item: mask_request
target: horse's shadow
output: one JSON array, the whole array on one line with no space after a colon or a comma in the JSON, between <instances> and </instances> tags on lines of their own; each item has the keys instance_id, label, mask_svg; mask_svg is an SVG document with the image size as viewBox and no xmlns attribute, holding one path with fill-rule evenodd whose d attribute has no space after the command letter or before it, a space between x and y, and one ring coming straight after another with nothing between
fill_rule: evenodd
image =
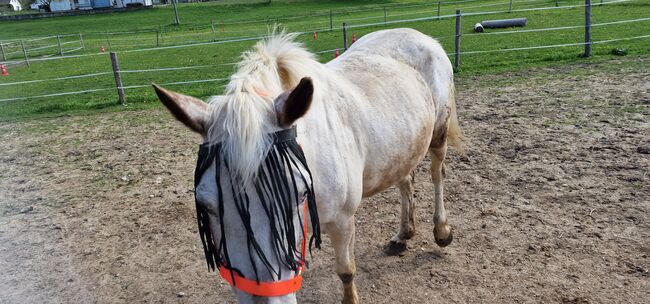
<instances>
[{"instance_id":1,"label":"horse's shadow","mask_svg":"<svg viewBox=\"0 0 650 304\"><path fill-rule=\"evenodd\" d=\"M437 266L444 261L446 254L438 248L423 249L419 248L412 248L404 251L397 255L387 253L380 248L372 248L376 253L370 253L364 258L362 257L357 263L358 275L365 275L370 278L380 280L386 275L397 272L411 273L420 270Z\"/></svg>"}]
</instances>

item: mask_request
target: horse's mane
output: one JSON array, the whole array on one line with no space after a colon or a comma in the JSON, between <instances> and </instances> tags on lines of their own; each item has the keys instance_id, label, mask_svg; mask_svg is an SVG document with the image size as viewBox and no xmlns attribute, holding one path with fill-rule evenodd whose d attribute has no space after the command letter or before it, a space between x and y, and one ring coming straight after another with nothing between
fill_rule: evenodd
<instances>
[{"instance_id":1,"label":"horse's mane","mask_svg":"<svg viewBox=\"0 0 650 304\"><path fill-rule=\"evenodd\" d=\"M250 50L243 53L236 72L232 75L223 95L212 98L210 105L212 112L212 123L208 133L208 142L222 142L222 153L234 174L246 184L252 181L272 144L269 133L277 130L276 116L273 104L273 98L283 92L296 86L302 77L307 76L317 63L313 54L306 50L301 43L294 41L298 34L290 33L274 28L266 39L260 41Z\"/></svg>"}]
</instances>

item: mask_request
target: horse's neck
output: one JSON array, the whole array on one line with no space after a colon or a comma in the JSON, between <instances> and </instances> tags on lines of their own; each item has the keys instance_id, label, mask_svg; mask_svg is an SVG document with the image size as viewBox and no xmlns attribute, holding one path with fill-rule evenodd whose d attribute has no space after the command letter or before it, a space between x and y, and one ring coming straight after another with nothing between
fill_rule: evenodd
<instances>
[{"instance_id":1,"label":"horse's neck","mask_svg":"<svg viewBox=\"0 0 650 304\"><path fill-rule=\"evenodd\" d=\"M339 207L336 205L345 202L350 195L349 189L361 189L361 185L349 185L351 180L358 180L350 178L350 174L363 174L363 166L364 140L360 125L364 123L358 120L358 102L355 98L364 98L355 87L351 86L343 77L339 77L329 70L315 82L315 86L321 85L315 91L314 99L310 110L306 116L298 122L299 140L303 145L304 152L314 176L316 192L319 199L319 211L323 223L333 219ZM320 204L326 204L328 208Z\"/></svg>"},{"instance_id":2,"label":"horse's neck","mask_svg":"<svg viewBox=\"0 0 650 304\"><path fill-rule=\"evenodd\" d=\"M359 125L363 123L357 120L360 109L361 99L365 98L356 86L352 85L348 80L332 71L327 68L319 77L316 87L311 109L302 121L304 129L309 133L310 139L317 139L312 142L318 146L322 146L324 139L329 141L334 145L330 148L341 148L340 145L347 145L355 139L350 132L353 129L357 129Z\"/></svg>"}]
</instances>

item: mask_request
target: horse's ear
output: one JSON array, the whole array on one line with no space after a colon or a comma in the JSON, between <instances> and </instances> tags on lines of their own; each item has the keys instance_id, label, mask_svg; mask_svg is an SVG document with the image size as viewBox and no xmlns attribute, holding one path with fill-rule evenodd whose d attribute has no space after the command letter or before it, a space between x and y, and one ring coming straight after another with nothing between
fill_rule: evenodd
<instances>
[{"instance_id":1,"label":"horse's ear","mask_svg":"<svg viewBox=\"0 0 650 304\"><path fill-rule=\"evenodd\" d=\"M275 106L279 124L281 127L288 128L298 119L307 113L311 105L314 90L312 80L308 77L304 77L292 91L281 94L276 101Z\"/></svg>"},{"instance_id":2,"label":"horse's ear","mask_svg":"<svg viewBox=\"0 0 650 304\"><path fill-rule=\"evenodd\" d=\"M155 84L152 84L159 99L168 109L175 118L184 124L193 131L205 136L209 127L209 120L210 116L208 110L208 105L199 99L171 91L163 88Z\"/></svg>"}]
</instances>

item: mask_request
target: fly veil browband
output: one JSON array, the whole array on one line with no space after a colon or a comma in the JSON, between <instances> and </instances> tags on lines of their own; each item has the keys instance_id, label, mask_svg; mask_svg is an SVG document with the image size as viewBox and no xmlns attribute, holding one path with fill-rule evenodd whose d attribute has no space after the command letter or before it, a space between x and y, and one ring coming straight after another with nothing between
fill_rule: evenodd
<instances>
[{"instance_id":1,"label":"fly veil browband","mask_svg":"<svg viewBox=\"0 0 650 304\"><path fill-rule=\"evenodd\" d=\"M258 196L263 209L270 222L270 238L272 252L263 252L251 226L250 202L247 190L238 176L233 176L230 165L222 153L222 144L205 143L200 146L195 174L195 195L202 176L214 161L217 192L217 221L220 226L220 241L216 243L211 233L208 208L196 200L197 219L199 231L209 269L214 271L216 266L223 279L235 287L249 294L269 297L286 295L297 291L301 287L303 270L306 260L307 226L307 211L311 220L312 234L309 243L310 251L313 244L320 248L320 228L311 175L302 150L296 140L296 127L272 133L273 143L251 186ZM248 279L230 263L224 226L224 203L222 191L224 186L229 187L233 195L234 206L246 231L246 240L251 265L255 274L255 279ZM259 271L268 271L272 277L277 275L278 281L264 282L259 280ZM293 278L282 281L282 265L297 274ZM297 188L298 177L308 187L302 199ZM300 228L302 239L300 248L296 248L296 228ZM268 254L275 255L279 263L276 270L271 263ZM223 186L220 177L223 170L231 180ZM257 269L254 259L255 254L264 265L264 269ZM293 219L294 211L298 212L300 227L295 227ZM301 172L301 167L307 171L307 177ZM302 215L299 207L303 202ZM294 171L299 171L297 178Z\"/></svg>"}]
</instances>

